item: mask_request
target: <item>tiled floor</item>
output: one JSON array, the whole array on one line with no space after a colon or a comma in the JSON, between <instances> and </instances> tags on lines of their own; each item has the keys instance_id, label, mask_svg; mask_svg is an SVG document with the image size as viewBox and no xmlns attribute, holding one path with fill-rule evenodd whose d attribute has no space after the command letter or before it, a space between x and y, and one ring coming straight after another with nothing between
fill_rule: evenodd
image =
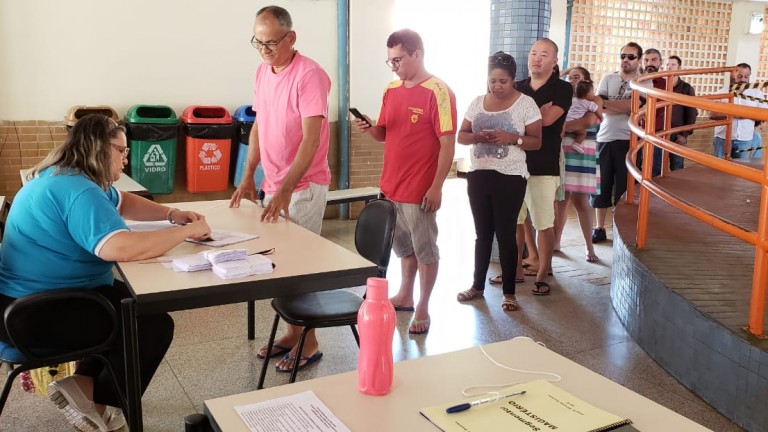
<instances>
[{"instance_id":1,"label":"tiled floor","mask_svg":"<svg viewBox=\"0 0 768 432\"><path fill-rule=\"evenodd\" d=\"M505 314L500 307L501 289L489 285L484 300L471 305L456 303L455 294L471 284L474 232L466 197L464 180L457 179L446 182L443 207L438 214L442 260L436 289L431 302L432 328L426 336L410 336L407 332L410 313L399 313L394 345L395 359L399 360L441 353L522 335L531 337L557 352L659 403L716 431L737 431L741 429L716 412L669 376L631 340L613 312L608 294L611 263L611 241L595 246L601 262L594 264L586 263L577 223L573 217L569 219L561 253L555 255L553 295L541 298L531 295L532 278L517 287L521 310ZM242 304L174 313L176 335L170 351L143 399L145 426L148 431L183 431L183 416L202 409L202 400L255 389L261 362L255 356L256 349L266 341L273 316L267 301L257 302L257 340L247 342L245 308ZM70 431L63 416L46 400L25 393L16 385L0 422L1 431ZM349 328L318 330L324 356L323 360L299 374L300 380L352 370L356 367L357 350ZM353 250L353 223L326 219L323 229L323 236ZM393 259L388 276L392 293L396 292L400 279L399 260ZM270 367L266 385L273 386L288 382L286 374L277 375ZM493 264L488 274L498 272L498 266Z\"/></svg>"}]
</instances>

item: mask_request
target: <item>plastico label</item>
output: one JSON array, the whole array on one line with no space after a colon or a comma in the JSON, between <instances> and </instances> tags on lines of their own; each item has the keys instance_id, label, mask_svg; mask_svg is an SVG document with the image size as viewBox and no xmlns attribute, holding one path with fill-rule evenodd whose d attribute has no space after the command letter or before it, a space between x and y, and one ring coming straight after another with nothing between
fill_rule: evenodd
<instances>
[{"instance_id":1,"label":"plastico label","mask_svg":"<svg viewBox=\"0 0 768 432\"><path fill-rule=\"evenodd\" d=\"M218 163L222 156L222 153L219 147L216 143L206 142L202 146L198 156L203 164L198 168L202 171L209 171L220 170L223 168Z\"/></svg>"}]
</instances>

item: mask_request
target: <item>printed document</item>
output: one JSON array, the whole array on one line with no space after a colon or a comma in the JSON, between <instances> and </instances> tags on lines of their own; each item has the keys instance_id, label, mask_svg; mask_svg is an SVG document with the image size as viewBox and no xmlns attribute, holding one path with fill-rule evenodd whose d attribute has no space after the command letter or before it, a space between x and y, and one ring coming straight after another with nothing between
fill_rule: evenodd
<instances>
[{"instance_id":1,"label":"printed document","mask_svg":"<svg viewBox=\"0 0 768 432\"><path fill-rule=\"evenodd\" d=\"M235 409L252 432L351 432L328 408L311 390L301 393L247 405L235 406Z\"/></svg>"},{"instance_id":2,"label":"printed document","mask_svg":"<svg viewBox=\"0 0 768 432\"><path fill-rule=\"evenodd\" d=\"M186 239L186 241L213 247L219 247L231 245L258 238L258 235L252 234L229 231L212 229L211 236L213 240L202 240ZM158 221L156 222L144 222L128 224L128 228L133 232L152 231L166 229L176 226L166 221Z\"/></svg>"}]
</instances>

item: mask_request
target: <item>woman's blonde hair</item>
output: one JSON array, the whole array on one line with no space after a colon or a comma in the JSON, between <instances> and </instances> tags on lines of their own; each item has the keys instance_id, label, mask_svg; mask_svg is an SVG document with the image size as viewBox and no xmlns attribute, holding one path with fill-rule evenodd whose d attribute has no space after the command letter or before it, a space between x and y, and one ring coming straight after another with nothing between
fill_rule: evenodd
<instances>
[{"instance_id":1,"label":"woman's blonde hair","mask_svg":"<svg viewBox=\"0 0 768 432\"><path fill-rule=\"evenodd\" d=\"M51 151L44 160L33 167L27 175L28 181L38 176L41 171L53 166L55 170L52 175L65 174L63 175L83 174L105 190L109 188L113 182L111 169L112 159L112 148L111 139L118 137L119 133L125 133L125 128L119 125L109 117L99 114L91 114L80 118L68 134L63 145Z\"/></svg>"}]
</instances>

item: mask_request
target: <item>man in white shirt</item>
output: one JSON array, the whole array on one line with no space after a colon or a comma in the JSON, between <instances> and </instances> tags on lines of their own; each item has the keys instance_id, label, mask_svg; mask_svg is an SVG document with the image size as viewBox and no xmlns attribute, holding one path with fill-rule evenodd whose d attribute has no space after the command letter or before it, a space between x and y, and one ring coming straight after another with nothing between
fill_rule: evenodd
<instances>
[{"instance_id":1,"label":"man in white shirt","mask_svg":"<svg viewBox=\"0 0 768 432\"><path fill-rule=\"evenodd\" d=\"M746 158L748 154L740 150L751 149L755 130L755 121L751 119L734 117L732 122L731 143L731 158ZM731 72L730 85L739 84L744 84L749 83L751 72L750 64L740 63L737 70ZM714 133L714 156L721 158L725 156L725 140L726 126L716 126ZM768 108L768 105L764 104L760 102L735 96L733 102L734 104L739 105ZM762 100L766 97L759 89L747 89L737 92L741 94ZM710 119L715 120L721 120L726 118L726 115L714 112L710 114ZM718 93L731 93L730 86L721 89Z\"/></svg>"}]
</instances>

